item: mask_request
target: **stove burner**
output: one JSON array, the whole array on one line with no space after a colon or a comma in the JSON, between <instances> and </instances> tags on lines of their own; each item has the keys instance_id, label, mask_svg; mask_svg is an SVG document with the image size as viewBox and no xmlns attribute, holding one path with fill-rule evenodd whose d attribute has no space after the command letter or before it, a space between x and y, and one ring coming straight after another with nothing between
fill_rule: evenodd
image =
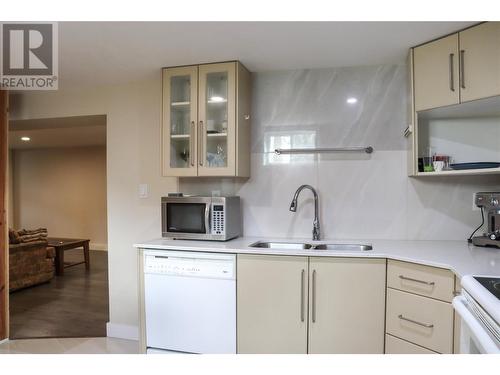
<instances>
[{"instance_id":1,"label":"stove burner","mask_svg":"<svg viewBox=\"0 0 500 375\"><path fill-rule=\"evenodd\" d=\"M491 293L498 299L500 300L500 278L496 277L474 277L479 283Z\"/></svg>"},{"instance_id":2,"label":"stove burner","mask_svg":"<svg viewBox=\"0 0 500 375\"><path fill-rule=\"evenodd\" d=\"M500 281L490 281L492 284L493 288L500 291Z\"/></svg>"}]
</instances>

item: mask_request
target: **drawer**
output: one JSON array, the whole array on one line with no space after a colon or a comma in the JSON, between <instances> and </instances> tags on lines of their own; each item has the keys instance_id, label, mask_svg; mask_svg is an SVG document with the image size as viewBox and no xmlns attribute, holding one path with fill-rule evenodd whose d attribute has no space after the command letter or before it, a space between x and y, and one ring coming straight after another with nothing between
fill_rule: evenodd
<instances>
[{"instance_id":1,"label":"drawer","mask_svg":"<svg viewBox=\"0 0 500 375\"><path fill-rule=\"evenodd\" d=\"M398 338L391 335L386 334L385 347L385 354L439 354L432 351L404 340Z\"/></svg>"},{"instance_id":2,"label":"drawer","mask_svg":"<svg viewBox=\"0 0 500 375\"><path fill-rule=\"evenodd\" d=\"M386 332L392 335L440 353L452 354L453 345L453 308L451 304L444 302L388 288L387 293Z\"/></svg>"},{"instance_id":3,"label":"drawer","mask_svg":"<svg viewBox=\"0 0 500 375\"><path fill-rule=\"evenodd\" d=\"M449 302L453 300L454 282L454 276L452 272L445 269L405 262L389 260L387 274L387 286L396 289Z\"/></svg>"}]
</instances>

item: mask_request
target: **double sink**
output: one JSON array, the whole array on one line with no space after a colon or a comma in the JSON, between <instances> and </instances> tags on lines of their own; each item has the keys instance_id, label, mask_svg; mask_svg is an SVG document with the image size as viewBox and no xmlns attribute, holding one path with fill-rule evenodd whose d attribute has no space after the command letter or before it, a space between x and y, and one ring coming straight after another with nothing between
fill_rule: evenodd
<instances>
[{"instance_id":1,"label":"double sink","mask_svg":"<svg viewBox=\"0 0 500 375\"><path fill-rule=\"evenodd\" d=\"M373 249L372 245L366 244L329 244L323 243L319 244L303 243L299 242L295 243L283 242L271 242L259 241L249 245L249 247L258 248L263 248L281 250L315 250L338 251L368 251Z\"/></svg>"}]
</instances>

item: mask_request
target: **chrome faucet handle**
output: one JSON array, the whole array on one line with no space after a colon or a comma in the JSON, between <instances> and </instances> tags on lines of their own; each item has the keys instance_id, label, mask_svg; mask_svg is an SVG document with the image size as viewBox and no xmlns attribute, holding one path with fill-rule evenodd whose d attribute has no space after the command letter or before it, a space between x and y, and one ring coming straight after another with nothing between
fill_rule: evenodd
<instances>
[{"instance_id":1,"label":"chrome faucet handle","mask_svg":"<svg viewBox=\"0 0 500 375\"><path fill-rule=\"evenodd\" d=\"M313 228L313 232L312 230L313 236L313 240L318 240L322 239L320 237L320 230L319 225L314 225Z\"/></svg>"}]
</instances>

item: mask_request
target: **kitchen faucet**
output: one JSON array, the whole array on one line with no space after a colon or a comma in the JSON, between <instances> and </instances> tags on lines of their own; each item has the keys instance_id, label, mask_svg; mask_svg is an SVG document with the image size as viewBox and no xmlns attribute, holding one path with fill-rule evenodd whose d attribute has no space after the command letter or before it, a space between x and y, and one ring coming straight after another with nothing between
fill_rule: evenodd
<instances>
[{"instance_id":1,"label":"kitchen faucet","mask_svg":"<svg viewBox=\"0 0 500 375\"><path fill-rule=\"evenodd\" d=\"M314 198L314 205L315 209L314 214L313 229L312 234L313 232L313 240L320 240L320 226L318 214L318 195L316 191L312 186L308 185L301 185L296 191L291 202L289 210L296 213L297 207L297 200L300 193L303 189L308 189L312 191Z\"/></svg>"}]
</instances>

